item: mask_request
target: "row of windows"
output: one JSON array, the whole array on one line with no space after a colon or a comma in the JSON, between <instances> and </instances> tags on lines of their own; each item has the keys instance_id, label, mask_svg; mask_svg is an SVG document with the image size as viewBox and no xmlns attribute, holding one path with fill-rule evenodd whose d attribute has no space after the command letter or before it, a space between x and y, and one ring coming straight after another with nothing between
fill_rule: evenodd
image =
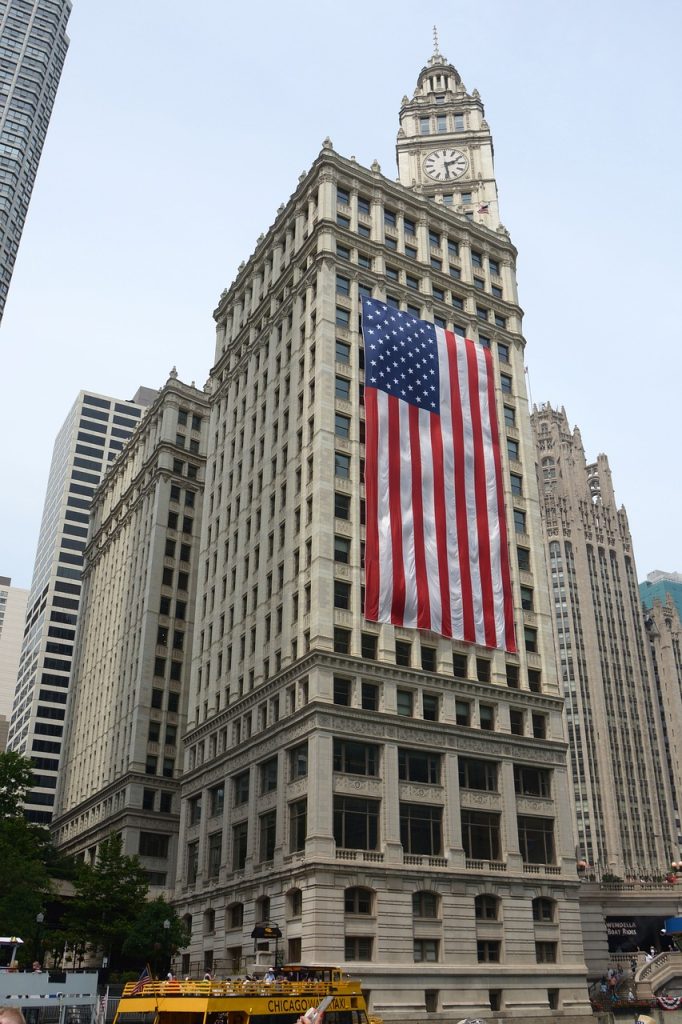
<instances>
[{"instance_id":1,"label":"row of windows","mask_svg":"<svg viewBox=\"0 0 682 1024\"><path fill-rule=\"evenodd\" d=\"M416 292L430 294L438 301L448 303L457 309L464 311L466 296L453 291L446 290L430 280L430 289L426 293L423 287L426 280L386 263L384 272L387 280L394 282ZM336 275L336 294L345 297L351 297L352 281L340 274ZM358 282L357 287L358 299L364 297L373 298L373 286L367 283ZM479 320L490 320L491 310L476 303L474 309ZM503 329L507 329L507 318L496 310L492 319L496 326ZM486 290L485 279L474 276L473 287L480 292ZM408 305L406 310L419 319L424 317L421 307ZM442 262L439 257L431 256L430 263L433 270L443 271ZM503 299L501 286L492 285L490 292L494 298ZM460 279L459 269L451 266L449 273L456 280ZM342 249L340 256L344 259L346 250Z\"/></svg>"},{"instance_id":2,"label":"row of windows","mask_svg":"<svg viewBox=\"0 0 682 1024\"><path fill-rule=\"evenodd\" d=\"M333 771L379 778L382 746L335 737L333 744ZM398 776L401 781L438 785L442 784L443 755L437 752L398 748ZM500 762L460 756L458 760L458 778L460 788L498 793ZM514 764L514 789L518 795L550 798L552 770L533 766ZM272 757L257 766L258 792L262 795L277 790L279 781L279 763L277 757ZM308 775L308 755L307 742L288 750L288 777L291 782ZM251 787L251 771L245 770L232 779L233 805L237 807L248 803ZM225 783L208 790L208 812L210 817L222 815L225 804ZM202 817L203 796L199 794L188 801L188 820L190 825L198 824ZM151 723L158 728L158 723Z\"/></svg>"},{"instance_id":3,"label":"row of windows","mask_svg":"<svg viewBox=\"0 0 682 1024\"><path fill-rule=\"evenodd\" d=\"M416 259L417 253L416 246L417 226L415 220L384 207L383 212L383 225L388 231L384 239L384 243L392 238L401 226L406 256ZM429 249L447 253L450 258L460 258L460 246L458 240L442 235L435 229L429 228L427 233ZM493 257L487 257L480 251L472 249L470 253L471 268L483 270L486 266L491 277L500 277L500 260ZM370 226L361 219L370 217L371 204L368 198L358 195L355 200L358 217L357 233L362 237L370 238ZM351 206L351 194L349 189L337 186L337 205L342 208ZM346 229L351 228L351 218L344 212L337 213L337 224ZM388 248L392 247L389 240Z\"/></svg>"},{"instance_id":4,"label":"row of windows","mask_svg":"<svg viewBox=\"0 0 682 1024\"><path fill-rule=\"evenodd\" d=\"M335 795L333 799L332 816L333 837L338 849L372 851L380 850L381 800ZM421 803L401 802L399 806L400 841L405 855L443 858L443 807ZM479 864L490 862L500 863L503 857L502 815L498 812L477 811L463 808L460 812L462 843L466 858ZM518 814L516 819L519 849L524 864L548 866L555 864L554 819ZM260 815L257 824L257 845L256 858L260 864L273 860L277 842L277 812L274 808ZM307 832L307 798L288 804L288 847L290 854L305 850ZM249 821L245 820L232 825L232 871L241 871L245 868L249 843ZM223 833L221 828L207 836L207 869L209 878L217 877L223 862ZM187 843L187 880L190 885L196 881L199 870L199 840Z\"/></svg>"}]
</instances>

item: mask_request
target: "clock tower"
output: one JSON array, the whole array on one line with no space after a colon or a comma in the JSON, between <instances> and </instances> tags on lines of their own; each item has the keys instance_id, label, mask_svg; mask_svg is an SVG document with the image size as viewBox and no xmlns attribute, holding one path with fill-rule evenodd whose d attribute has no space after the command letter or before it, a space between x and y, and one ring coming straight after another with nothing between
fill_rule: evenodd
<instances>
[{"instance_id":1,"label":"clock tower","mask_svg":"<svg viewBox=\"0 0 682 1024\"><path fill-rule=\"evenodd\" d=\"M434 28L434 53L420 73L412 100L405 96L400 109L400 125L397 141L398 180L405 186L431 196L464 216L494 229L499 226L497 190L494 174L493 145L489 128L484 116L484 108L477 90L468 93L457 70L439 52L437 35Z\"/></svg>"}]
</instances>

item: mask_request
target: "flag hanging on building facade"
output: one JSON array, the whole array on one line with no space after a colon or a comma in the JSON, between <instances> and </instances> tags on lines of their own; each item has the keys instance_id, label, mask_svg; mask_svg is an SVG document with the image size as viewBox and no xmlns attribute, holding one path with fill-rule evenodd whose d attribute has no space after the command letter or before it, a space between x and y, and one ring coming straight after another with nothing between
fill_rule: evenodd
<instances>
[{"instance_id":1,"label":"flag hanging on building facade","mask_svg":"<svg viewBox=\"0 0 682 1024\"><path fill-rule=\"evenodd\" d=\"M515 651L513 611L491 353L485 347L373 299L364 298L362 322L365 355L366 463L365 619L428 630L473 643Z\"/></svg>"}]
</instances>

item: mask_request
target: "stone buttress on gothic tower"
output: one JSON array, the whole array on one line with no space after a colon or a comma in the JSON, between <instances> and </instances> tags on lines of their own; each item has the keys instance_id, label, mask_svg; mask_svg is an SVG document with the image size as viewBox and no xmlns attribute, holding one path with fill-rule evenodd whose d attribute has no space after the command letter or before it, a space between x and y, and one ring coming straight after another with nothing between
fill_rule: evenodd
<instances>
[{"instance_id":1,"label":"stone buttress on gothic tower","mask_svg":"<svg viewBox=\"0 0 682 1024\"><path fill-rule=\"evenodd\" d=\"M399 180L401 184L431 196L465 216L495 230L500 224L494 168L492 137L484 115L484 107L477 90L468 93L456 68L439 53L437 37L434 31L434 53L420 73L412 100L403 96L396 148Z\"/></svg>"}]
</instances>

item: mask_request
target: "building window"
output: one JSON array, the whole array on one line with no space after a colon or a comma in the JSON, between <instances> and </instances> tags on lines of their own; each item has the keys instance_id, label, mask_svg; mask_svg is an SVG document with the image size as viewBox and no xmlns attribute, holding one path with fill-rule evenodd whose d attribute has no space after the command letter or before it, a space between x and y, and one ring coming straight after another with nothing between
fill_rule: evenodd
<instances>
[{"instance_id":1,"label":"building window","mask_svg":"<svg viewBox=\"0 0 682 1024\"><path fill-rule=\"evenodd\" d=\"M535 897L532 902L533 921L541 923L553 923L555 915L555 902L551 899L544 897Z\"/></svg>"},{"instance_id":2,"label":"building window","mask_svg":"<svg viewBox=\"0 0 682 1024\"><path fill-rule=\"evenodd\" d=\"M290 780L293 781L300 778L306 777L308 773L308 746L306 741L289 750L290 776Z\"/></svg>"},{"instance_id":3,"label":"building window","mask_svg":"<svg viewBox=\"0 0 682 1024\"><path fill-rule=\"evenodd\" d=\"M363 710L375 711L379 710L379 692L377 684L363 682L361 688L361 702Z\"/></svg>"},{"instance_id":4,"label":"building window","mask_svg":"<svg viewBox=\"0 0 682 1024\"><path fill-rule=\"evenodd\" d=\"M532 731L534 738L543 739L547 739L547 716L540 713L532 713Z\"/></svg>"},{"instance_id":5,"label":"building window","mask_svg":"<svg viewBox=\"0 0 682 1024\"><path fill-rule=\"evenodd\" d=\"M349 296L350 292L350 280L344 276L336 274L336 293L345 296Z\"/></svg>"},{"instance_id":6,"label":"building window","mask_svg":"<svg viewBox=\"0 0 682 1024\"><path fill-rule=\"evenodd\" d=\"M471 706L468 701L456 700L455 706L456 714L456 724L460 726L470 726L471 722Z\"/></svg>"},{"instance_id":7,"label":"building window","mask_svg":"<svg viewBox=\"0 0 682 1024\"><path fill-rule=\"evenodd\" d=\"M437 894L433 892L425 890L416 891L412 896L412 905L413 917L427 919L437 919L439 916L439 898Z\"/></svg>"},{"instance_id":8,"label":"building window","mask_svg":"<svg viewBox=\"0 0 682 1024\"><path fill-rule=\"evenodd\" d=\"M191 885L196 882L198 872L199 856L199 841L187 844L187 882Z\"/></svg>"},{"instance_id":9,"label":"building window","mask_svg":"<svg viewBox=\"0 0 682 1024\"><path fill-rule=\"evenodd\" d=\"M415 855L438 856L442 855L442 808L424 804L400 803L400 827L401 843L405 853Z\"/></svg>"},{"instance_id":10,"label":"building window","mask_svg":"<svg viewBox=\"0 0 682 1024\"><path fill-rule=\"evenodd\" d=\"M508 438L507 441L507 448L508 456L511 461L519 461L519 442L515 440Z\"/></svg>"},{"instance_id":11,"label":"building window","mask_svg":"<svg viewBox=\"0 0 682 1024\"><path fill-rule=\"evenodd\" d=\"M139 845L138 850L140 855L163 859L167 859L168 855L170 837L164 834L148 832L140 832L139 837Z\"/></svg>"},{"instance_id":12,"label":"building window","mask_svg":"<svg viewBox=\"0 0 682 1024\"><path fill-rule=\"evenodd\" d=\"M333 771L341 773L374 776L378 776L378 747L372 744L368 744L356 741L335 738L333 745Z\"/></svg>"},{"instance_id":13,"label":"building window","mask_svg":"<svg viewBox=\"0 0 682 1024\"><path fill-rule=\"evenodd\" d=\"M350 516L351 500L350 496L339 492L335 492L335 517L346 521L350 520Z\"/></svg>"},{"instance_id":14,"label":"building window","mask_svg":"<svg viewBox=\"0 0 682 1024\"><path fill-rule=\"evenodd\" d=\"M346 961L371 961L373 941L372 937L352 937L346 936L344 943L344 957Z\"/></svg>"},{"instance_id":15,"label":"building window","mask_svg":"<svg viewBox=\"0 0 682 1024\"><path fill-rule=\"evenodd\" d=\"M490 682L491 670L491 663L490 659L484 658L476 658L476 669L478 681L486 682Z\"/></svg>"},{"instance_id":16,"label":"building window","mask_svg":"<svg viewBox=\"0 0 682 1024\"><path fill-rule=\"evenodd\" d=\"M336 308L336 314L335 321L337 326L345 328L349 328L350 322L350 311L338 306Z\"/></svg>"},{"instance_id":17,"label":"building window","mask_svg":"<svg viewBox=\"0 0 682 1024\"><path fill-rule=\"evenodd\" d=\"M334 607L343 610L350 610L351 604L351 584L347 582L339 580L334 580Z\"/></svg>"},{"instance_id":18,"label":"building window","mask_svg":"<svg viewBox=\"0 0 682 1024\"><path fill-rule=\"evenodd\" d=\"M529 549L521 547L517 547L517 556L518 566L521 571L530 571L530 553Z\"/></svg>"},{"instance_id":19,"label":"building window","mask_svg":"<svg viewBox=\"0 0 682 1024\"><path fill-rule=\"evenodd\" d=\"M414 696L412 692L408 690L398 689L396 694L397 710L397 714L404 717L413 717L413 706Z\"/></svg>"},{"instance_id":20,"label":"building window","mask_svg":"<svg viewBox=\"0 0 682 1024\"><path fill-rule=\"evenodd\" d=\"M224 787L222 784L209 790L210 808L210 815L213 817L217 816L223 813L224 807Z\"/></svg>"},{"instance_id":21,"label":"building window","mask_svg":"<svg viewBox=\"0 0 682 1024\"><path fill-rule=\"evenodd\" d=\"M194 797L188 801L189 809L189 824L194 825L199 823L201 819L202 800L201 795Z\"/></svg>"},{"instance_id":22,"label":"building window","mask_svg":"<svg viewBox=\"0 0 682 1024\"><path fill-rule=\"evenodd\" d=\"M521 475L513 473L510 474L511 492L514 497L519 497L523 496L522 479Z\"/></svg>"},{"instance_id":23,"label":"building window","mask_svg":"<svg viewBox=\"0 0 682 1024\"><path fill-rule=\"evenodd\" d=\"M411 665L411 654L412 644L408 641L396 639L395 643L396 659L396 664L401 666L408 667Z\"/></svg>"},{"instance_id":24,"label":"building window","mask_svg":"<svg viewBox=\"0 0 682 1024\"><path fill-rule=\"evenodd\" d=\"M523 861L532 864L551 864L555 862L554 843L554 819L525 816L518 816L518 829L520 849Z\"/></svg>"},{"instance_id":25,"label":"building window","mask_svg":"<svg viewBox=\"0 0 682 1024\"><path fill-rule=\"evenodd\" d=\"M305 798L291 804L289 810L289 846L290 852L299 852L305 849L307 826L307 801Z\"/></svg>"},{"instance_id":26,"label":"building window","mask_svg":"<svg viewBox=\"0 0 682 1024\"><path fill-rule=\"evenodd\" d=\"M483 704L479 704L479 722L481 730L494 731L495 725L495 710L494 706Z\"/></svg>"},{"instance_id":27,"label":"building window","mask_svg":"<svg viewBox=\"0 0 682 1024\"><path fill-rule=\"evenodd\" d=\"M349 538L339 535L335 535L334 540L334 557L335 561L344 564L349 564L350 560L350 556L351 542Z\"/></svg>"},{"instance_id":28,"label":"building window","mask_svg":"<svg viewBox=\"0 0 682 1024\"><path fill-rule=\"evenodd\" d=\"M524 641L526 650L533 653L537 652L537 629L526 626L524 628Z\"/></svg>"},{"instance_id":29,"label":"building window","mask_svg":"<svg viewBox=\"0 0 682 1024\"><path fill-rule=\"evenodd\" d=\"M441 784L441 754L399 748L398 755L399 779L404 781L434 784Z\"/></svg>"},{"instance_id":30,"label":"building window","mask_svg":"<svg viewBox=\"0 0 682 1024\"><path fill-rule=\"evenodd\" d=\"M227 909L227 920L229 930L241 928L243 926L244 912L244 907L242 903L237 903L230 905Z\"/></svg>"},{"instance_id":31,"label":"building window","mask_svg":"<svg viewBox=\"0 0 682 1024\"><path fill-rule=\"evenodd\" d=\"M378 825L380 805L379 801L343 796L335 796L333 813L334 823L334 837L338 848L347 849L377 850L378 846Z\"/></svg>"},{"instance_id":32,"label":"building window","mask_svg":"<svg viewBox=\"0 0 682 1024\"><path fill-rule=\"evenodd\" d=\"M498 920L499 912L499 901L496 896L489 894L480 894L475 897L475 915L476 919L494 921Z\"/></svg>"},{"instance_id":33,"label":"building window","mask_svg":"<svg viewBox=\"0 0 682 1024\"><path fill-rule=\"evenodd\" d=\"M557 943L550 941L535 941L536 963L556 963L557 959Z\"/></svg>"},{"instance_id":34,"label":"building window","mask_svg":"<svg viewBox=\"0 0 682 1024\"><path fill-rule=\"evenodd\" d=\"M340 627L334 627L334 653L350 654L351 630Z\"/></svg>"},{"instance_id":35,"label":"building window","mask_svg":"<svg viewBox=\"0 0 682 1024\"><path fill-rule=\"evenodd\" d=\"M222 832L216 832L208 836L208 878L217 878L219 875L222 857Z\"/></svg>"},{"instance_id":36,"label":"building window","mask_svg":"<svg viewBox=\"0 0 682 1024\"><path fill-rule=\"evenodd\" d=\"M463 809L461 812L462 838L465 854L468 859L499 861L500 853L500 814Z\"/></svg>"},{"instance_id":37,"label":"building window","mask_svg":"<svg viewBox=\"0 0 682 1024\"><path fill-rule=\"evenodd\" d=\"M348 439L350 435L350 430L351 422L350 417L337 412L335 415L335 435L343 439ZM338 380L342 378L337 378Z\"/></svg>"},{"instance_id":38,"label":"building window","mask_svg":"<svg viewBox=\"0 0 682 1024\"><path fill-rule=\"evenodd\" d=\"M336 374L335 379L335 398L339 400L348 401L350 398L350 380L347 378Z\"/></svg>"},{"instance_id":39,"label":"building window","mask_svg":"<svg viewBox=\"0 0 682 1024\"><path fill-rule=\"evenodd\" d=\"M276 756L269 759L260 765L260 790L261 794L267 793L277 789L278 777L278 760Z\"/></svg>"},{"instance_id":40,"label":"building window","mask_svg":"<svg viewBox=\"0 0 682 1024\"><path fill-rule=\"evenodd\" d=\"M343 341L337 339L335 353L337 363L346 364L346 365L350 363L350 345Z\"/></svg>"},{"instance_id":41,"label":"building window","mask_svg":"<svg viewBox=\"0 0 682 1024\"><path fill-rule=\"evenodd\" d=\"M500 374L500 381L501 391L506 394L512 394L512 378L506 374Z\"/></svg>"},{"instance_id":42,"label":"building window","mask_svg":"<svg viewBox=\"0 0 682 1024\"><path fill-rule=\"evenodd\" d=\"M421 666L423 670L431 672L436 672L436 648L422 644L421 649Z\"/></svg>"},{"instance_id":43,"label":"building window","mask_svg":"<svg viewBox=\"0 0 682 1024\"><path fill-rule=\"evenodd\" d=\"M335 452L335 476L341 479L350 479L350 471L351 459L349 455L339 452Z\"/></svg>"},{"instance_id":44,"label":"building window","mask_svg":"<svg viewBox=\"0 0 682 1024\"><path fill-rule=\"evenodd\" d=\"M498 940L477 940L477 959L479 963L499 963L501 954L501 942Z\"/></svg>"},{"instance_id":45,"label":"building window","mask_svg":"<svg viewBox=\"0 0 682 1024\"><path fill-rule=\"evenodd\" d=\"M415 938L413 941L413 958L415 962L437 962L439 958L439 940L435 939L419 939Z\"/></svg>"},{"instance_id":46,"label":"building window","mask_svg":"<svg viewBox=\"0 0 682 1024\"><path fill-rule=\"evenodd\" d=\"M435 694L422 693L422 716L425 721L439 721L439 696Z\"/></svg>"},{"instance_id":47,"label":"building window","mask_svg":"<svg viewBox=\"0 0 682 1024\"><path fill-rule=\"evenodd\" d=\"M513 512L515 532L525 534L526 532L526 513L519 509L514 508Z\"/></svg>"},{"instance_id":48,"label":"building window","mask_svg":"<svg viewBox=\"0 0 682 1024\"><path fill-rule=\"evenodd\" d=\"M249 771L247 770L236 776L233 781L234 789L234 803L236 807L247 802L249 798Z\"/></svg>"},{"instance_id":49,"label":"building window","mask_svg":"<svg viewBox=\"0 0 682 1024\"><path fill-rule=\"evenodd\" d=\"M459 782L460 788L483 791L497 792L498 786L498 763L491 761L474 759L460 756L458 762Z\"/></svg>"},{"instance_id":50,"label":"building window","mask_svg":"<svg viewBox=\"0 0 682 1024\"><path fill-rule=\"evenodd\" d=\"M287 919L298 918L302 917L303 897L302 890L294 887L287 895Z\"/></svg>"},{"instance_id":51,"label":"building window","mask_svg":"<svg viewBox=\"0 0 682 1024\"><path fill-rule=\"evenodd\" d=\"M505 426L508 427L514 428L516 425L515 409L512 407L504 406L504 416Z\"/></svg>"},{"instance_id":52,"label":"building window","mask_svg":"<svg viewBox=\"0 0 682 1024\"><path fill-rule=\"evenodd\" d=\"M259 858L260 862L271 861L274 856L276 832L276 812L272 810L260 816L260 821Z\"/></svg>"},{"instance_id":53,"label":"building window","mask_svg":"<svg viewBox=\"0 0 682 1024\"><path fill-rule=\"evenodd\" d=\"M551 773L549 769L523 765L514 764L514 787L517 795L549 798L551 794Z\"/></svg>"},{"instance_id":54,"label":"building window","mask_svg":"<svg viewBox=\"0 0 682 1024\"><path fill-rule=\"evenodd\" d=\"M525 731L525 714L522 709L510 708L509 712L510 718L510 732L515 735L524 735Z\"/></svg>"},{"instance_id":55,"label":"building window","mask_svg":"<svg viewBox=\"0 0 682 1024\"><path fill-rule=\"evenodd\" d=\"M361 637L361 654L364 659L371 660L376 660L377 656L377 645L378 639L376 634L362 632Z\"/></svg>"},{"instance_id":56,"label":"building window","mask_svg":"<svg viewBox=\"0 0 682 1024\"><path fill-rule=\"evenodd\" d=\"M468 660L466 655L454 651L452 656L453 666L453 675L457 678L466 679L468 672Z\"/></svg>"},{"instance_id":57,"label":"building window","mask_svg":"<svg viewBox=\"0 0 682 1024\"><path fill-rule=\"evenodd\" d=\"M361 887L352 887L346 889L344 893L344 913L348 915L358 915L371 916L373 907L373 894L372 890Z\"/></svg>"},{"instance_id":58,"label":"building window","mask_svg":"<svg viewBox=\"0 0 682 1024\"><path fill-rule=\"evenodd\" d=\"M350 706L351 702L352 684L351 680L343 677L334 676L333 681L333 699L335 704L343 706Z\"/></svg>"}]
</instances>

